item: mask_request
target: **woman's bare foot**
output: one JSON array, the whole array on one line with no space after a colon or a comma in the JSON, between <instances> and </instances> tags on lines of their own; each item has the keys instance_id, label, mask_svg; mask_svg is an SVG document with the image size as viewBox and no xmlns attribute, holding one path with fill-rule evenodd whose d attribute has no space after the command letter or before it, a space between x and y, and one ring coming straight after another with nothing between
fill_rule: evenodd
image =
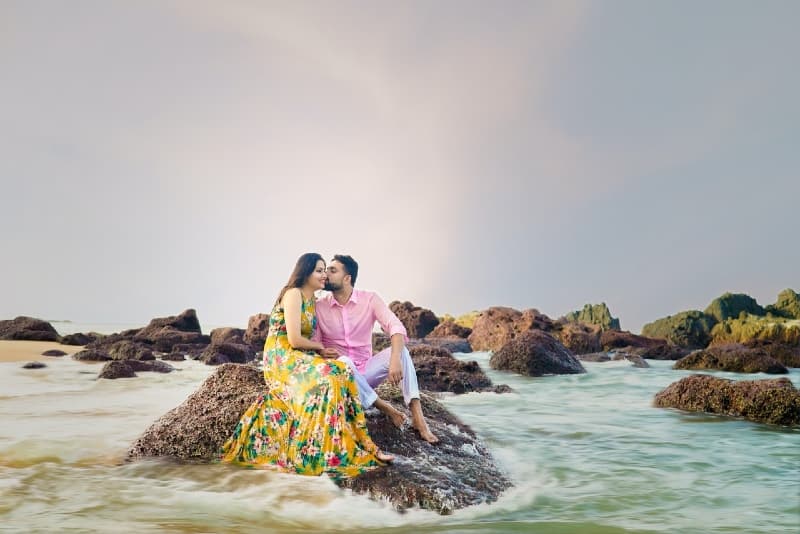
<instances>
[{"instance_id":1,"label":"woman's bare foot","mask_svg":"<svg viewBox=\"0 0 800 534\"><path fill-rule=\"evenodd\" d=\"M431 444L436 444L439 442L439 438L432 433L424 421L420 426L415 425L414 427L415 429L423 440Z\"/></svg>"},{"instance_id":2,"label":"woman's bare foot","mask_svg":"<svg viewBox=\"0 0 800 534\"><path fill-rule=\"evenodd\" d=\"M380 461L386 463L391 463L395 458L395 456L391 454L386 453L379 449L375 452L375 457Z\"/></svg>"},{"instance_id":3,"label":"woman's bare foot","mask_svg":"<svg viewBox=\"0 0 800 534\"><path fill-rule=\"evenodd\" d=\"M429 428L422 412L420 400L418 399L412 399L409 406L412 414L413 427L419 434L423 440L431 444L435 444L439 442L439 438L432 433Z\"/></svg>"}]
</instances>

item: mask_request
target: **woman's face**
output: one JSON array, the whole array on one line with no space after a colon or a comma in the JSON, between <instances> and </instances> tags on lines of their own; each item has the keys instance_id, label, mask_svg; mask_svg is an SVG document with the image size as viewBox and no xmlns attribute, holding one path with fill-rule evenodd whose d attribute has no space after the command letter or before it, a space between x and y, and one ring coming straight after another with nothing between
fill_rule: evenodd
<instances>
[{"instance_id":1,"label":"woman's face","mask_svg":"<svg viewBox=\"0 0 800 534\"><path fill-rule=\"evenodd\" d=\"M323 260L318 260L314 270L309 276L307 280L307 284L314 290L324 289L327 280L326 265Z\"/></svg>"}]
</instances>

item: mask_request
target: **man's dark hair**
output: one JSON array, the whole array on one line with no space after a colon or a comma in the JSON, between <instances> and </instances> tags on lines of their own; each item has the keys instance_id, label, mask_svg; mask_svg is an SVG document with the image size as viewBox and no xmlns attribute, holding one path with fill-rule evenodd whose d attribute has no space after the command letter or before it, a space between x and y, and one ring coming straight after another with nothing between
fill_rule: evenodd
<instances>
[{"instance_id":1,"label":"man's dark hair","mask_svg":"<svg viewBox=\"0 0 800 534\"><path fill-rule=\"evenodd\" d=\"M358 272L358 264L350 255L346 255L336 254L331 261L336 261L340 262L343 266L347 274L351 276L351 285L355 286L356 281Z\"/></svg>"}]
</instances>

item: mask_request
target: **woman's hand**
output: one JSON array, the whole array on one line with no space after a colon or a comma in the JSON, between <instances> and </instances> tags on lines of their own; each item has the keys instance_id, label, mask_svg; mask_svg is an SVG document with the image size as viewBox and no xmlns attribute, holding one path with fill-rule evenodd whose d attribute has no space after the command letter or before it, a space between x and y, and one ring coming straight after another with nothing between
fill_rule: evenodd
<instances>
[{"instance_id":1,"label":"woman's hand","mask_svg":"<svg viewBox=\"0 0 800 534\"><path fill-rule=\"evenodd\" d=\"M324 348L324 346L320 352L320 356L324 358L330 359L334 359L340 356L339 352L334 348L330 347Z\"/></svg>"}]
</instances>

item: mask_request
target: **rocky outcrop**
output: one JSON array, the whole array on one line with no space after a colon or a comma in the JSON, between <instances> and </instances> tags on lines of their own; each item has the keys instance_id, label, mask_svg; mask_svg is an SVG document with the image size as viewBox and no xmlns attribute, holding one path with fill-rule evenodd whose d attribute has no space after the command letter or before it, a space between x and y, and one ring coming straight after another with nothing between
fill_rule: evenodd
<instances>
[{"instance_id":1,"label":"rocky outcrop","mask_svg":"<svg viewBox=\"0 0 800 534\"><path fill-rule=\"evenodd\" d=\"M693 375L684 378L670 385L655 396L654 405L658 407L675 408L686 411L712 413L730 416L742 417L751 421L790 426L800 425L800 394L788 378L769 379L750 381L736 381L705 375Z\"/></svg>"},{"instance_id":2,"label":"rocky outcrop","mask_svg":"<svg viewBox=\"0 0 800 534\"><path fill-rule=\"evenodd\" d=\"M389 305L390 310L394 313L403 324L406 329L409 338L423 338L432 332L439 323L439 320L431 310L425 309L414 305L410 302L393 301Z\"/></svg>"},{"instance_id":3,"label":"rocky outcrop","mask_svg":"<svg viewBox=\"0 0 800 534\"><path fill-rule=\"evenodd\" d=\"M767 341L794 346L800 345L800 320L772 319L750 315L746 317L727 320L714 326L711 332L712 339L710 344L742 343L754 340Z\"/></svg>"},{"instance_id":4,"label":"rocky outcrop","mask_svg":"<svg viewBox=\"0 0 800 534\"><path fill-rule=\"evenodd\" d=\"M200 355L199 360L209 365L219 365L225 363L238 363L242 364L251 361L255 355L255 351L252 346L230 343L225 343L218 345L211 345Z\"/></svg>"},{"instance_id":5,"label":"rocky outcrop","mask_svg":"<svg viewBox=\"0 0 800 534\"><path fill-rule=\"evenodd\" d=\"M713 317L697 310L692 310L679 313L673 316L669 316L644 325L642 329L642 335L652 338L663 339L676 346L689 349L705 348L711 342L711 330L718 321Z\"/></svg>"},{"instance_id":6,"label":"rocky outcrop","mask_svg":"<svg viewBox=\"0 0 800 534\"><path fill-rule=\"evenodd\" d=\"M440 338L447 338L452 337L466 339L471 334L472 329L460 325L451 319L449 320L442 321L425 337Z\"/></svg>"},{"instance_id":7,"label":"rocky outcrop","mask_svg":"<svg viewBox=\"0 0 800 534\"><path fill-rule=\"evenodd\" d=\"M246 330L237 328L227 327L213 329L210 334L210 340L212 345L221 345L227 343L242 345L248 344L245 339Z\"/></svg>"},{"instance_id":8,"label":"rocky outcrop","mask_svg":"<svg viewBox=\"0 0 800 534\"><path fill-rule=\"evenodd\" d=\"M655 339L643 336L636 335L626 331L608 330L601 333L600 341L603 350L608 351L613 349L628 348L651 348L666 344L666 341L659 339Z\"/></svg>"},{"instance_id":9,"label":"rocky outcrop","mask_svg":"<svg viewBox=\"0 0 800 534\"><path fill-rule=\"evenodd\" d=\"M443 392L462 393L486 391L503 392L510 390L507 386L495 387L476 361L465 362L457 359L446 349L430 345L421 344L410 347L409 351L415 367L420 388L426 390L434 392Z\"/></svg>"},{"instance_id":10,"label":"rocky outcrop","mask_svg":"<svg viewBox=\"0 0 800 534\"><path fill-rule=\"evenodd\" d=\"M19 340L42 341L59 341L59 335L53 326L48 322L35 318L23 316L19 316L12 320L0 320L0 340Z\"/></svg>"},{"instance_id":11,"label":"rocky outcrop","mask_svg":"<svg viewBox=\"0 0 800 534\"><path fill-rule=\"evenodd\" d=\"M376 499L385 500L400 510L417 506L446 514L463 507L496 500L501 493L512 485L508 477L495 465L490 453L470 428L463 424L430 396L423 394L421 400L428 424L440 440L438 446L431 446L416 436L414 432L397 429L387 418L373 410L368 413L368 426L372 438L381 448L396 455L396 462L351 479L337 480L337 484ZM133 443L128 452L128 460L150 457L169 457L183 460L211 462L215 460L222 445L233 431L241 415L266 389L262 373L254 367L228 364L221 366L182 404L164 415ZM399 389L382 387L379 391L382 397L404 410Z\"/></svg>"},{"instance_id":12,"label":"rocky outcrop","mask_svg":"<svg viewBox=\"0 0 800 534\"><path fill-rule=\"evenodd\" d=\"M602 347L600 342L601 336L601 326L576 322L565 322L558 324L560 328L552 333L558 340L574 354L588 354L601 351Z\"/></svg>"},{"instance_id":13,"label":"rocky outcrop","mask_svg":"<svg viewBox=\"0 0 800 534\"><path fill-rule=\"evenodd\" d=\"M546 332L551 332L556 328L553 320L534 309L528 309L521 311L506 307L491 307L481 313L475 321L472 333L467 337L474 351L497 351L520 334L532 330L540 330Z\"/></svg>"},{"instance_id":14,"label":"rocky outcrop","mask_svg":"<svg viewBox=\"0 0 800 534\"><path fill-rule=\"evenodd\" d=\"M713 346L701 351L696 351L677 361L674 365L673 369L696 370L716 370L743 373L756 373L761 372L771 374L788 374L788 369L778 361L768 355L764 350L757 348L749 348L739 344Z\"/></svg>"},{"instance_id":15,"label":"rocky outcrop","mask_svg":"<svg viewBox=\"0 0 800 534\"><path fill-rule=\"evenodd\" d=\"M103 338L105 335L94 332L90 332L88 333L79 333L69 334L62 337L60 343L64 345L77 346L84 346Z\"/></svg>"},{"instance_id":16,"label":"rocky outcrop","mask_svg":"<svg viewBox=\"0 0 800 534\"><path fill-rule=\"evenodd\" d=\"M712 301L704 311L704 313L715 318L719 322L732 318L738 318L742 314L751 314L761 316L765 315L765 310L759 305L755 299L745 294L735 294L728 292Z\"/></svg>"},{"instance_id":17,"label":"rocky outcrop","mask_svg":"<svg viewBox=\"0 0 800 534\"><path fill-rule=\"evenodd\" d=\"M574 374L586 372L579 360L554 337L544 332L532 329L517 336L490 357L490 366L494 369L510 371L529 376L539 376L557 374Z\"/></svg>"},{"instance_id":18,"label":"rocky outcrop","mask_svg":"<svg viewBox=\"0 0 800 534\"><path fill-rule=\"evenodd\" d=\"M768 305L765 310L767 314L770 314L777 317L781 317L791 319L800 319L800 294L788 288L779 293L776 303L772 305Z\"/></svg>"},{"instance_id":19,"label":"rocky outcrop","mask_svg":"<svg viewBox=\"0 0 800 534\"><path fill-rule=\"evenodd\" d=\"M612 317L611 313L605 302L595 305L589 304L585 304L582 310L571 312L565 315L565 319L570 322L579 322L599 326L601 330L607 330L611 329L620 330L620 324L619 319Z\"/></svg>"},{"instance_id":20,"label":"rocky outcrop","mask_svg":"<svg viewBox=\"0 0 800 534\"><path fill-rule=\"evenodd\" d=\"M151 372L168 373L174 370L172 366L162 361L123 360L114 360L106 363L99 373L98 378L111 379L137 377L136 372Z\"/></svg>"},{"instance_id":21,"label":"rocky outcrop","mask_svg":"<svg viewBox=\"0 0 800 534\"><path fill-rule=\"evenodd\" d=\"M133 336L133 340L142 343L152 345L155 350L161 352L170 352L175 344L204 343L210 343L210 337L202 334L198 318L194 309L188 309L177 316L153 319L147 326L141 329Z\"/></svg>"},{"instance_id":22,"label":"rocky outcrop","mask_svg":"<svg viewBox=\"0 0 800 534\"><path fill-rule=\"evenodd\" d=\"M248 321L248 325L244 335L244 342L251 345L255 350L262 350L265 343L269 328L269 321L270 315L260 313L250 317Z\"/></svg>"},{"instance_id":23,"label":"rocky outcrop","mask_svg":"<svg viewBox=\"0 0 800 534\"><path fill-rule=\"evenodd\" d=\"M121 340L105 348L107 353L113 360L138 360L143 361L156 359L153 352L148 346L128 340Z\"/></svg>"}]
</instances>

